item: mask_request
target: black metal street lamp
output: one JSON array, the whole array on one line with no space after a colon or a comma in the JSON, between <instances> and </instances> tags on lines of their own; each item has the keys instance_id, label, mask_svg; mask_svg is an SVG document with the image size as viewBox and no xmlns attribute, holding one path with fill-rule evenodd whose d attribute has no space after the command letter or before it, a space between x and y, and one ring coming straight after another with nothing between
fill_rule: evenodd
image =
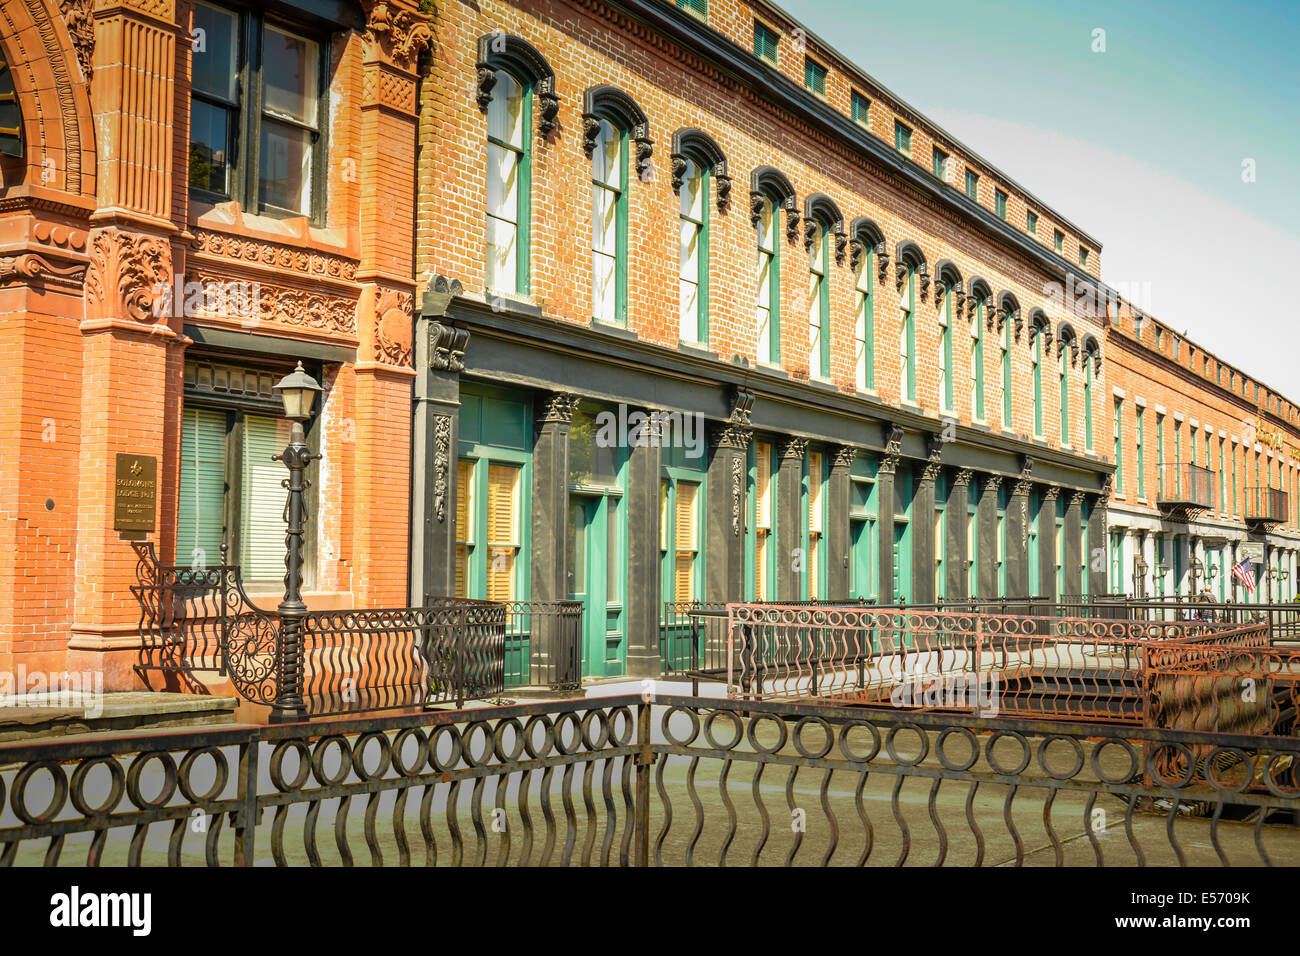
<instances>
[{"instance_id":1,"label":"black metal street lamp","mask_svg":"<svg viewBox=\"0 0 1300 956\"><path fill-rule=\"evenodd\" d=\"M304 493L309 484L304 475L306 467L321 455L312 455L305 441L304 422L310 417L315 398L322 386L305 371L300 361L295 370L274 386L282 401L285 415L292 423L289 443L283 453L274 457L289 469L289 478L282 483L288 489L287 516L285 595L278 608L280 620L280 636L278 645L279 681L271 718L272 722L292 722L306 717L302 691L303 677L301 643L301 624L307 610L301 594L304 527L308 517L305 506Z\"/></svg>"}]
</instances>

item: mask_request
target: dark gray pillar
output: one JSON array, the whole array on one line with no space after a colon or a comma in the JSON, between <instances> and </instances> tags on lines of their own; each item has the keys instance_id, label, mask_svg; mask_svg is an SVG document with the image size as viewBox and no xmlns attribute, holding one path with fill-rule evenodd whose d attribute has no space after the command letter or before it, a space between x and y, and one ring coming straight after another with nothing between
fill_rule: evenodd
<instances>
[{"instance_id":1,"label":"dark gray pillar","mask_svg":"<svg viewBox=\"0 0 1300 956\"><path fill-rule=\"evenodd\" d=\"M913 594L909 596L913 603L922 604L936 602L935 573L936 549L939 543L935 539L936 482L942 467L932 459L923 466L918 482L915 486L911 517L912 539L912 568Z\"/></svg>"},{"instance_id":2,"label":"dark gray pillar","mask_svg":"<svg viewBox=\"0 0 1300 956\"><path fill-rule=\"evenodd\" d=\"M716 425L710 435L711 458L708 470L706 569L705 600L719 602L741 601L744 596L744 559L747 477L747 450L751 436L750 430L731 423Z\"/></svg>"},{"instance_id":3,"label":"dark gray pillar","mask_svg":"<svg viewBox=\"0 0 1300 956\"><path fill-rule=\"evenodd\" d=\"M454 595L455 563L459 393L459 378L470 333L447 326L438 321L459 285L439 277L437 284L441 291L427 292L416 332L412 459L411 569L409 579L409 598L413 606L422 606L428 596Z\"/></svg>"},{"instance_id":4,"label":"dark gray pillar","mask_svg":"<svg viewBox=\"0 0 1300 956\"><path fill-rule=\"evenodd\" d=\"M804 525L802 503L802 472L806 440L801 438L787 438L778 442L777 547L777 599L783 601L796 601L802 598L802 584L808 569L808 557L804 550L803 531Z\"/></svg>"},{"instance_id":5,"label":"dark gray pillar","mask_svg":"<svg viewBox=\"0 0 1300 956\"><path fill-rule=\"evenodd\" d=\"M837 600L848 600L851 583L851 533L849 516L851 504L851 469L858 450L851 446L841 446L833 452L829 484L828 525L826 530L828 570L828 597Z\"/></svg>"},{"instance_id":6,"label":"dark gray pillar","mask_svg":"<svg viewBox=\"0 0 1300 956\"><path fill-rule=\"evenodd\" d=\"M970 599L970 566L968 562L968 490L972 477L972 471L964 469L957 473L950 484L946 506L947 524L946 535L946 600L952 602Z\"/></svg>"},{"instance_id":7,"label":"dark gray pillar","mask_svg":"<svg viewBox=\"0 0 1300 956\"><path fill-rule=\"evenodd\" d=\"M1045 491L1041 500L1038 525L1040 593L1051 601L1057 600L1056 561L1057 548L1056 533L1056 510L1060 487L1050 485Z\"/></svg>"},{"instance_id":8,"label":"dark gray pillar","mask_svg":"<svg viewBox=\"0 0 1300 956\"><path fill-rule=\"evenodd\" d=\"M897 456L885 456L881 460L877 475L876 492L878 512L877 604L894 604L894 578L893 574L895 513L895 473L898 461Z\"/></svg>"},{"instance_id":9,"label":"dark gray pillar","mask_svg":"<svg viewBox=\"0 0 1300 956\"><path fill-rule=\"evenodd\" d=\"M1007 532L1008 541L1005 559L1007 566L1007 588L1009 596L1018 597L1029 596L1028 555L1028 539L1030 523L1029 507L1032 483L1027 476L1022 476L1014 485L1008 503L1006 520L1008 525Z\"/></svg>"},{"instance_id":10,"label":"dark gray pillar","mask_svg":"<svg viewBox=\"0 0 1300 956\"><path fill-rule=\"evenodd\" d=\"M660 652L660 623L662 611L661 557L659 548L661 453L658 439L661 426L652 416L645 440L629 449L628 487L625 502L628 526L627 558L628 568L626 673L631 677L658 677L662 670Z\"/></svg>"},{"instance_id":11,"label":"dark gray pillar","mask_svg":"<svg viewBox=\"0 0 1300 956\"><path fill-rule=\"evenodd\" d=\"M998 535L998 501L1002 477L997 475L981 476L980 497L978 506L977 529L978 538L975 551L975 557L978 568L978 597L987 600L999 596L999 579L997 559L999 546Z\"/></svg>"},{"instance_id":12,"label":"dark gray pillar","mask_svg":"<svg viewBox=\"0 0 1300 956\"><path fill-rule=\"evenodd\" d=\"M578 397L568 392L543 393L539 399L533 454L531 562L531 598L540 601L565 600L569 597L567 581L569 481L568 440L573 411Z\"/></svg>"},{"instance_id":13,"label":"dark gray pillar","mask_svg":"<svg viewBox=\"0 0 1300 956\"><path fill-rule=\"evenodd\" d=\"M1108 546L1108 532L1107 493L1095 498L1090 516L1087 546L1088 550L1087 558L1089 579L1089 594L1094 595L1108 593L1119 593L1129 590L1126 582L1122 580L1113 582L1109 581L1110 566ZM1121 556L1121 575L1123 570Z\"/></svg>"},{"instance_id":14,"label":"dark gray pillar","mask_svg":"<svg viewBox=\"0 0 1300 956\"><path fill-rule=\"evenodd\" d=\"M1080 570L1085 544L1082 539L1082 510L1084 495L1080 492L1072 492L1065 513L1063 560L1063 589L1061 597L1069 597L1076 598L1081 596L1083 583Z\"/></svg>"}]
</instances>

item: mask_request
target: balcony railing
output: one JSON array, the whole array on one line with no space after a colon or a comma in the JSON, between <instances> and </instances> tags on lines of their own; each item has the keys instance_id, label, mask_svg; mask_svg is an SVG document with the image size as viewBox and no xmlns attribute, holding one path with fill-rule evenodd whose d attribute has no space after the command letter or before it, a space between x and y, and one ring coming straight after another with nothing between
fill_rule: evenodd
<instances>
[{"instance_id":1,"label":"balcony railing","mask_svg":"<svg viewBox=\"0 0 1300 956\"><path fill-rule=\"evenodd\" d=\"M1288 520L1288 494L1284 490L1269 487L1247 486L1246 494L1245 518L1247 522L1265 524L1269 523L1282 524Z\"/></svg>"},{"instance_id":2,"label":"balcony railing","mask_svg":"<svg viewBox=\"0 0 1300 956\"><path fill-rule=\"evenodd\" d=\"M1159 464L1158 469L1158 483L1157 506L1164 510L1197 512L1213 509L1215 500L1215 476L1213 470L1190 463L1177 462Z\"/></svg>"}]
</instances>

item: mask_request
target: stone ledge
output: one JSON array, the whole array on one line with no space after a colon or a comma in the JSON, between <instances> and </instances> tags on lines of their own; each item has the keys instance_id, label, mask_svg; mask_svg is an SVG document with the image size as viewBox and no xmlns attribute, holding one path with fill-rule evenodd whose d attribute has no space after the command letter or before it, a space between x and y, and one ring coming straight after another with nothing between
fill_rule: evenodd
<instances>
[{"instance_id":1,"label":"stone ledge","mask_svg":"<svg viewBox=\"0 0 1300 956\"><path fill-rule=\"evenodd\" d=\"M56 692L0 697L0 741L24 740L80 734L197 725L229 724L234 722L237 700L232 697L171 693L141 692L108 693L97 700L87 700L87 695L71 692Z\"/></svg>"}]
</instances>

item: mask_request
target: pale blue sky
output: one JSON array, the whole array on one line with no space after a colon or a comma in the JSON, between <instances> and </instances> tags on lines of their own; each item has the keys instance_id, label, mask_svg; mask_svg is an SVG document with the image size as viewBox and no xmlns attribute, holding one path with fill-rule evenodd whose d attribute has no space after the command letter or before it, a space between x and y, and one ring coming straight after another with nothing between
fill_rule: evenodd
<instances>
[{"instance_id":1,"label":"pale blue sky","mask_svg":"<svg viewBox=\"0 0 1300 956\"><path fill-rule=\"evenodd\" d=\"M929 0L925 4L852 0L779 0L789 13L880 82L1103 243L1102 276L1161 320L1300 403L1300 309L1287 289L1300 270L1300 147L1300 2L1179 3L1168 0ZM1106 52L1093 52L1094 29L1105 29ZM1244 159L1255 162L1255 182L1243 182Z\"/></svg>"}]
</instances>

